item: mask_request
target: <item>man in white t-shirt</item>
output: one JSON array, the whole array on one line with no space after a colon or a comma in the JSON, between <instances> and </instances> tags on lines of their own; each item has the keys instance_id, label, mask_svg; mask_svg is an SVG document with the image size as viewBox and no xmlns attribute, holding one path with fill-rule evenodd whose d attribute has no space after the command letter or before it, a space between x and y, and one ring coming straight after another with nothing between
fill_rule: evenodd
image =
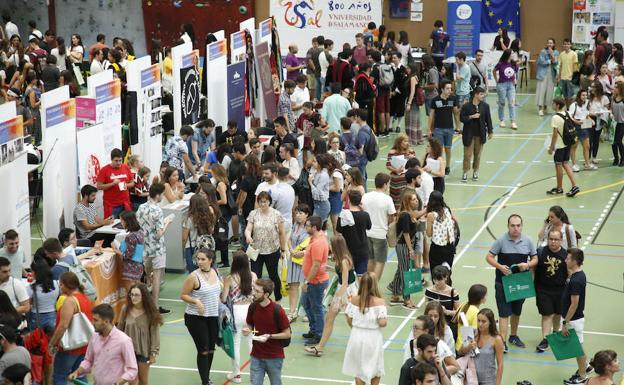
<instances>
[{"instance_id":1,"label":"man in white t-shirt","mask_svg":"<svg viewBox=\"0 0 624 385\"><path fill-rule=\"evenodd\" d=\"M568 112L565 111L566 101L560 98L553 99L553 107L555 114L551 119L552 134L550 145L548 149L548 153L553 156L555 165L556 175L556 187L547 191L547 195L559 195L564 193L563 186L563 172L565 171L569 179L572 186L571 190L565 194L569 197L574 197L580 190L577 184L573 170L570 164L570 146L566 146L563 142L563 138L565 126L565 118Z\"/></svg>"},{"instance_id":2,"label":"man in white t-shirt","mask_svg":"<svg viewBox=\"0 0 624 385\"><path fill-rule=\"evenodd\" d=\"M297 76L296 82L297 84L294 91L290 96L292 104L292 109L295 115L295 118L297 118L302 114L303 110L303 103L310 101L310 94L308 88L306 87L307 83L307 79L306 75L301 74ZM294 133L294 127L293 130Z\"/></svg>"},{"instance_id":3,"label":"man in white t-shirt","mask_svg":"<svg viewBox=\"0 0 624 385\"><path fill-rule=\"evenodd\" d=\"M292 226L292 208L294 204L295 196L293 188L284 181L280 181L278 177L278 165L275 163L264 164L262 168L262 177L264 181L257 186L255 194L256 198L261 192L266 191L270 194L272 201L271 206L280 212L284 220L284 228L289 231ZM286 175L289 173L286 170ZM256 208L258 208L256 201Z\"/></svg>"},{"instance_id":4,"label":"man in white t-shirt","mask_svg":"<svg viewBox=\"0 0 624 385\"><path fill-rule=\"evenodd\" d=\"M9 260L3 257L0 257L0 290L5 292L11 301L16 310L20 314L25 314L29 312L31 308L26 288L20 279L16 279L11 276L11 268Z\"/></svg>"},{"instance_id":5,"label":"man in white t-shirt","mask_svg":"<svg viewBox=\"0 0 624 385\"><path fill-rule=\"evenodd\" d=\"M3 257L7 259L11 265L11 276L19 280L23 275L23 267L26 261L25 255L22 249L19 248L19 234L15 230L11 229L4 233L5 244L0 250L0 257Z\"/></svg>"},{"instance_id":6,"label":"man in white t-shirt","mask_svg":"<svg viewBox=\"0 0 624 385\"><path fill-rule=\"evenodd\" d=\"M395 220L396 209L391 198L387 193L389 187L390 177L387 173L378 173L375 178L375 190L370 192L366 193L362 199L362 204L366 212L368 212L372 223L371 229L366 231L369 244L369 251L368 272L375 272L380 281L387 260L388 250L387 236L389 224Z\"/></svg>"}]
</instances>

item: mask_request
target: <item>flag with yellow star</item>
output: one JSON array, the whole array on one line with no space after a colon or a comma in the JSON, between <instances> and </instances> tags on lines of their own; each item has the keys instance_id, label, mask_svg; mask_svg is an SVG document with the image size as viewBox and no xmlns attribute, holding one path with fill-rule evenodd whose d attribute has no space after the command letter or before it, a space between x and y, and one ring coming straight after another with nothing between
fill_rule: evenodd
<instances>
[{"instance_id":1,"label":"flag with yellow star","mask_svg":"<svg viewBox=\"0 0 624 385\"><path fill-rule=\"evenodd\" d=\"M481 33L496 33L499 28L507 28L507 30L515 32L518 37L520 36L520 0L482 0L481 25Z\"/></svg>"}]
</instances>

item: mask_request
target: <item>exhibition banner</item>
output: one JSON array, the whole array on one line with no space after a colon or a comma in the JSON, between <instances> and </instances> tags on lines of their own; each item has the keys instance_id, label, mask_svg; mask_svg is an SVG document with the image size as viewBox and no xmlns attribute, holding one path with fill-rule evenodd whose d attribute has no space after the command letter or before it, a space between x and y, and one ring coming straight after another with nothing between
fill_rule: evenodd
<instances>
[{"instance_id":1,"label":"exhibition banner","mask_svg":"<svg viewBox=\"0 0 624 385\"><path fill-rule=\"evenodd\" d=\"M75 99L70 99L68 86L63 86L42 94L40 108L41 112L44 153L46 157L45 167L43 171L43 191L45 191L45 198L43 202L43 229L44 237L55 237L61 228L68 227L73 228L73 210L76 202L78 189L77 181L76 152L76 116Z\"/></svg>"},{"instance_id":2,"label":"exhibition banner","mask_svg":"<svg viewBox=\"0 0 624 385\"><path fill-rule=\"evenodd\" d=\"M238 63L232 64L227 67L227 95L228 97L227 120L233 120L237 122L238 127L245 127L245 88L246 66L246 62L240 62Z\"/></svg>"},{"instance_id":3,"label":"exhibition banner","mask_svg":"<svg viewBox=\"0 0 624 385\"><path fill-rule=\"evenodd\" d=\"M456 53L463 52L468 56L473 56L475 50L479 48L480 40L480 35L481 13L482 4L481 0L448 0L448 14L447 18L448 28L448 33L450 37L450 44L447 52L447 56L455 56Z\"/></svg>"},{"instance_id":4,"label":"exhibition banner","mask_svg":"<svg viewBox=\"0 0 624 385\"><path fill-rule=\"evenodd\" d=\"M97 183L97 176L102 168L109 163L109 155L106 150L104 144L103 130L102 123L96 125L90 126L78 131L76 135L77 142L78 167L80 182L80 187L89 184L95 186Z\"/></svg>"},{"instance_id":5,"label":"exhibition banner","mask_svg":"<svg viewBox=\"0 0 624 385\"><path fill-rule=\"evenodd\" d=\"M0 123L0 166L9 164L15 160L17 156L24 152L24 137L23 116L19 115Z\"/></svg>"},{"instance_id":6,"label":"exhibition banner","mask_svg":"<svg viewBox=\"0 0 624 385\"><path fill-rule=\"evenodd\" d=\"M256 56L257 73L260 79L261 84L264 108L266 113L266 119L274 120L277 114L277 102L276 95L273 89L273 81L270 62L270 53L268 43L264 42L256 46L255 50Z\"/></svg>"},{"instance_id":7,"label":"exhibition banner","mask_svg":"<svg viewBox=\"0 0 624 385\"><path fill-rule=\"evenodd\" d=\"M121 84L119 79L113 79L112 81L96 86L95 90L96 108L96 123L102 123L104 146L108 153L115 148L121 149L122 145L121 124L122 117L121 108Z\"/></svg>"},{"instance_id":8,"label":"exhibition banner","mask_svg":"<svg viewBox=\"0 0 624 385\"><path fill-rule=\"evenodd\" d=\"M246 56L245 31L239 31L231 34L230 37L230 57L232 63L236 63L245 60Z\"/></svg>"},{"instance_id":9,"label":"exhibition banner","mask_svg":"<svg viewBox=\"0 0 624 385\"><path fill-rule=\"evenodd\" d=\"M220 126L225 127L228 119L228 100L229 96L223 91L227 91L227 40L224 39L210 44L206 46L207 58L206 68L207 72L206 80L207 82L207 92L206 99L207 115L214 120L216 126Z\"/></svg>"},{"instance_id":10,"label":"exhibition banner","mask_svg":"<svg viewBox=\"0 0 624 385\"><path fill-rule=\"evenodd\" d=\"M94 124L96 120L96 102L95 98L79 96L75 98L76 100L76 127L79 129Z\"/></svg>"},{"instance_id":11,"label":"exhibition banner","mask_svg":"<svg viewBox=\"0 0 624 385\"><path fill-rule=\"evenodd\" d=\"M141 81L141 88L145 88L151 86L157 82L161 82L161 77L160 66L157 64L155 64L141 71L140 77Z\"/></svg>"},{"instance_id":12,"label":"exhibition banner","mask_svg":"<svg viewBox=\"0 0 624 385\"><path fill-rule=\"evenodd\" d=\"M383 0L376 0L270 0L270 14L275 16L278 33L287 44L283 44L281 48L283 56L288 53L288 44L293 43L297 44L302 52L310 46L312 38L321 35L334 41L334 47L338 52L344 43L353 44L356 34L364 31L369 22L375 22L379 27L382 23Z\"/></svg>"},{"instance_id":13,"label":"exhibition banner","mask_svg":"<svg viewBox=\"0 0 624 385\"><path fill-rule=\"evenodd\" d=\"M612 39L615 34L615 29L618 27L616 17L616 3L612 0L573 0L572 42L575 49L582 50L592 49L597 30L601 26L605 26L610 37L609 42L618 41Z\"/></svg>"}]
</instances>

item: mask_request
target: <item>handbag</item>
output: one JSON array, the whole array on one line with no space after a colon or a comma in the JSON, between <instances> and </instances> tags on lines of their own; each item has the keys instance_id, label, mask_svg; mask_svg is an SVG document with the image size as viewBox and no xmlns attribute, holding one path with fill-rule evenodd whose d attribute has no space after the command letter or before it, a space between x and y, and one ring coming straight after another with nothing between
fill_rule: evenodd
<instances>
[{"instance_id":1,"label":"handbag","mask_svg":"<svg viewBox=\"0 0 624 385\"><path fill-rule=\"evenodd\" d=\"M71 320L69 326L61 338L60 345L63 350L71 350L87 346L94 333L94 328L91 322L85 314L80 311L80 302L73 296L69 296L75 300L78 306L78 312L73 315Z\"/></svg>"},{"instance_id":2,"label":"handbag","mask_svg":"<svg viewBox=\"0 0 624 385\"><path fill-rule=\"evenodd\" d=\"M287 284L287 279L288 269L287 265L286 260L285 258L280 258L280 262L281 266L280 271L280 279L281 281L280 290L282 297L287 297L289 293L288 291Z\"/></svg>"},{"instance_id":3,"label":"handbag","mask_svg":"<svg viewBox=\"0 0 624 385\"><path fill-rule=\"evenodd\" d=\"M536 296L534 283L531 271L527 271L523 272L514 273L502 277L502 282L505 299L507 303ZM510 268L511 270L518 265L513 264Z\"/></svg>"},{"instance_id":4,"label":"handbag","mask_svg":"<svg viewBox=\"0 0 624 385\"><path fill-rule=\"evenodd\" d=\"M255 249L252 245L248 245L246 252L246 253L250 260L255 261L256 261L259 255L259 250Z\"/></svg>"},{"instance_id":5,"label":"handbag","mask_svg":"<svg viewBox=\"0 0 624 385\"><path fill-rule=\"evenodd\" d=\"M413 260L410 259L409 264L408 270L403 272L403 295L406 296L419 292L423 290L422 279L422 270L419 268L415 268Z\"/></svg>"},{"instance_id":6,"label":"handbag","mask_svg":"<svg viewBox=\"0 0 624 385\"><path fill-rule=\"evenodd\" d=\"M221 324L220 332L220 341L219 345L229 357L233 359L235 358L234 339L234 332L230 323L224 320Z\"/></svg>"},{"instance_id":7,"label":"handbag","mask_svg":"<svg viewBox=\"0 0 624 385\"><path fill-rule=\"evenodd\" d=\"M548 342L554 355L557 360L563 360L571 358L575 358L584 355L582 346L574 329L570 328L568 337L566 337L560 332L555 332L546 336Z\"/></svg>"}]
</instances>

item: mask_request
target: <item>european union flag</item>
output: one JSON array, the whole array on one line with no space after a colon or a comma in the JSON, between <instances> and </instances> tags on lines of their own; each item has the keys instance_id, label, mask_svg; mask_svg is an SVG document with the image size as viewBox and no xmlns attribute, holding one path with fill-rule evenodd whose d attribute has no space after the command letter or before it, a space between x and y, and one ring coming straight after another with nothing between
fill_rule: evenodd
<instances>
[{"instance_id":1,"label":"european union flag","mask_svg":"<svg viewBox=\"0 0 624 385\"><path fill-rule=\"evenodd\" d=\"M482 0L481 27L481 33L496 33L498 29L504 27L511 31L515 32L519 38L521 30L520 21L520 0Z\"/></svg>"}]
</instances>

